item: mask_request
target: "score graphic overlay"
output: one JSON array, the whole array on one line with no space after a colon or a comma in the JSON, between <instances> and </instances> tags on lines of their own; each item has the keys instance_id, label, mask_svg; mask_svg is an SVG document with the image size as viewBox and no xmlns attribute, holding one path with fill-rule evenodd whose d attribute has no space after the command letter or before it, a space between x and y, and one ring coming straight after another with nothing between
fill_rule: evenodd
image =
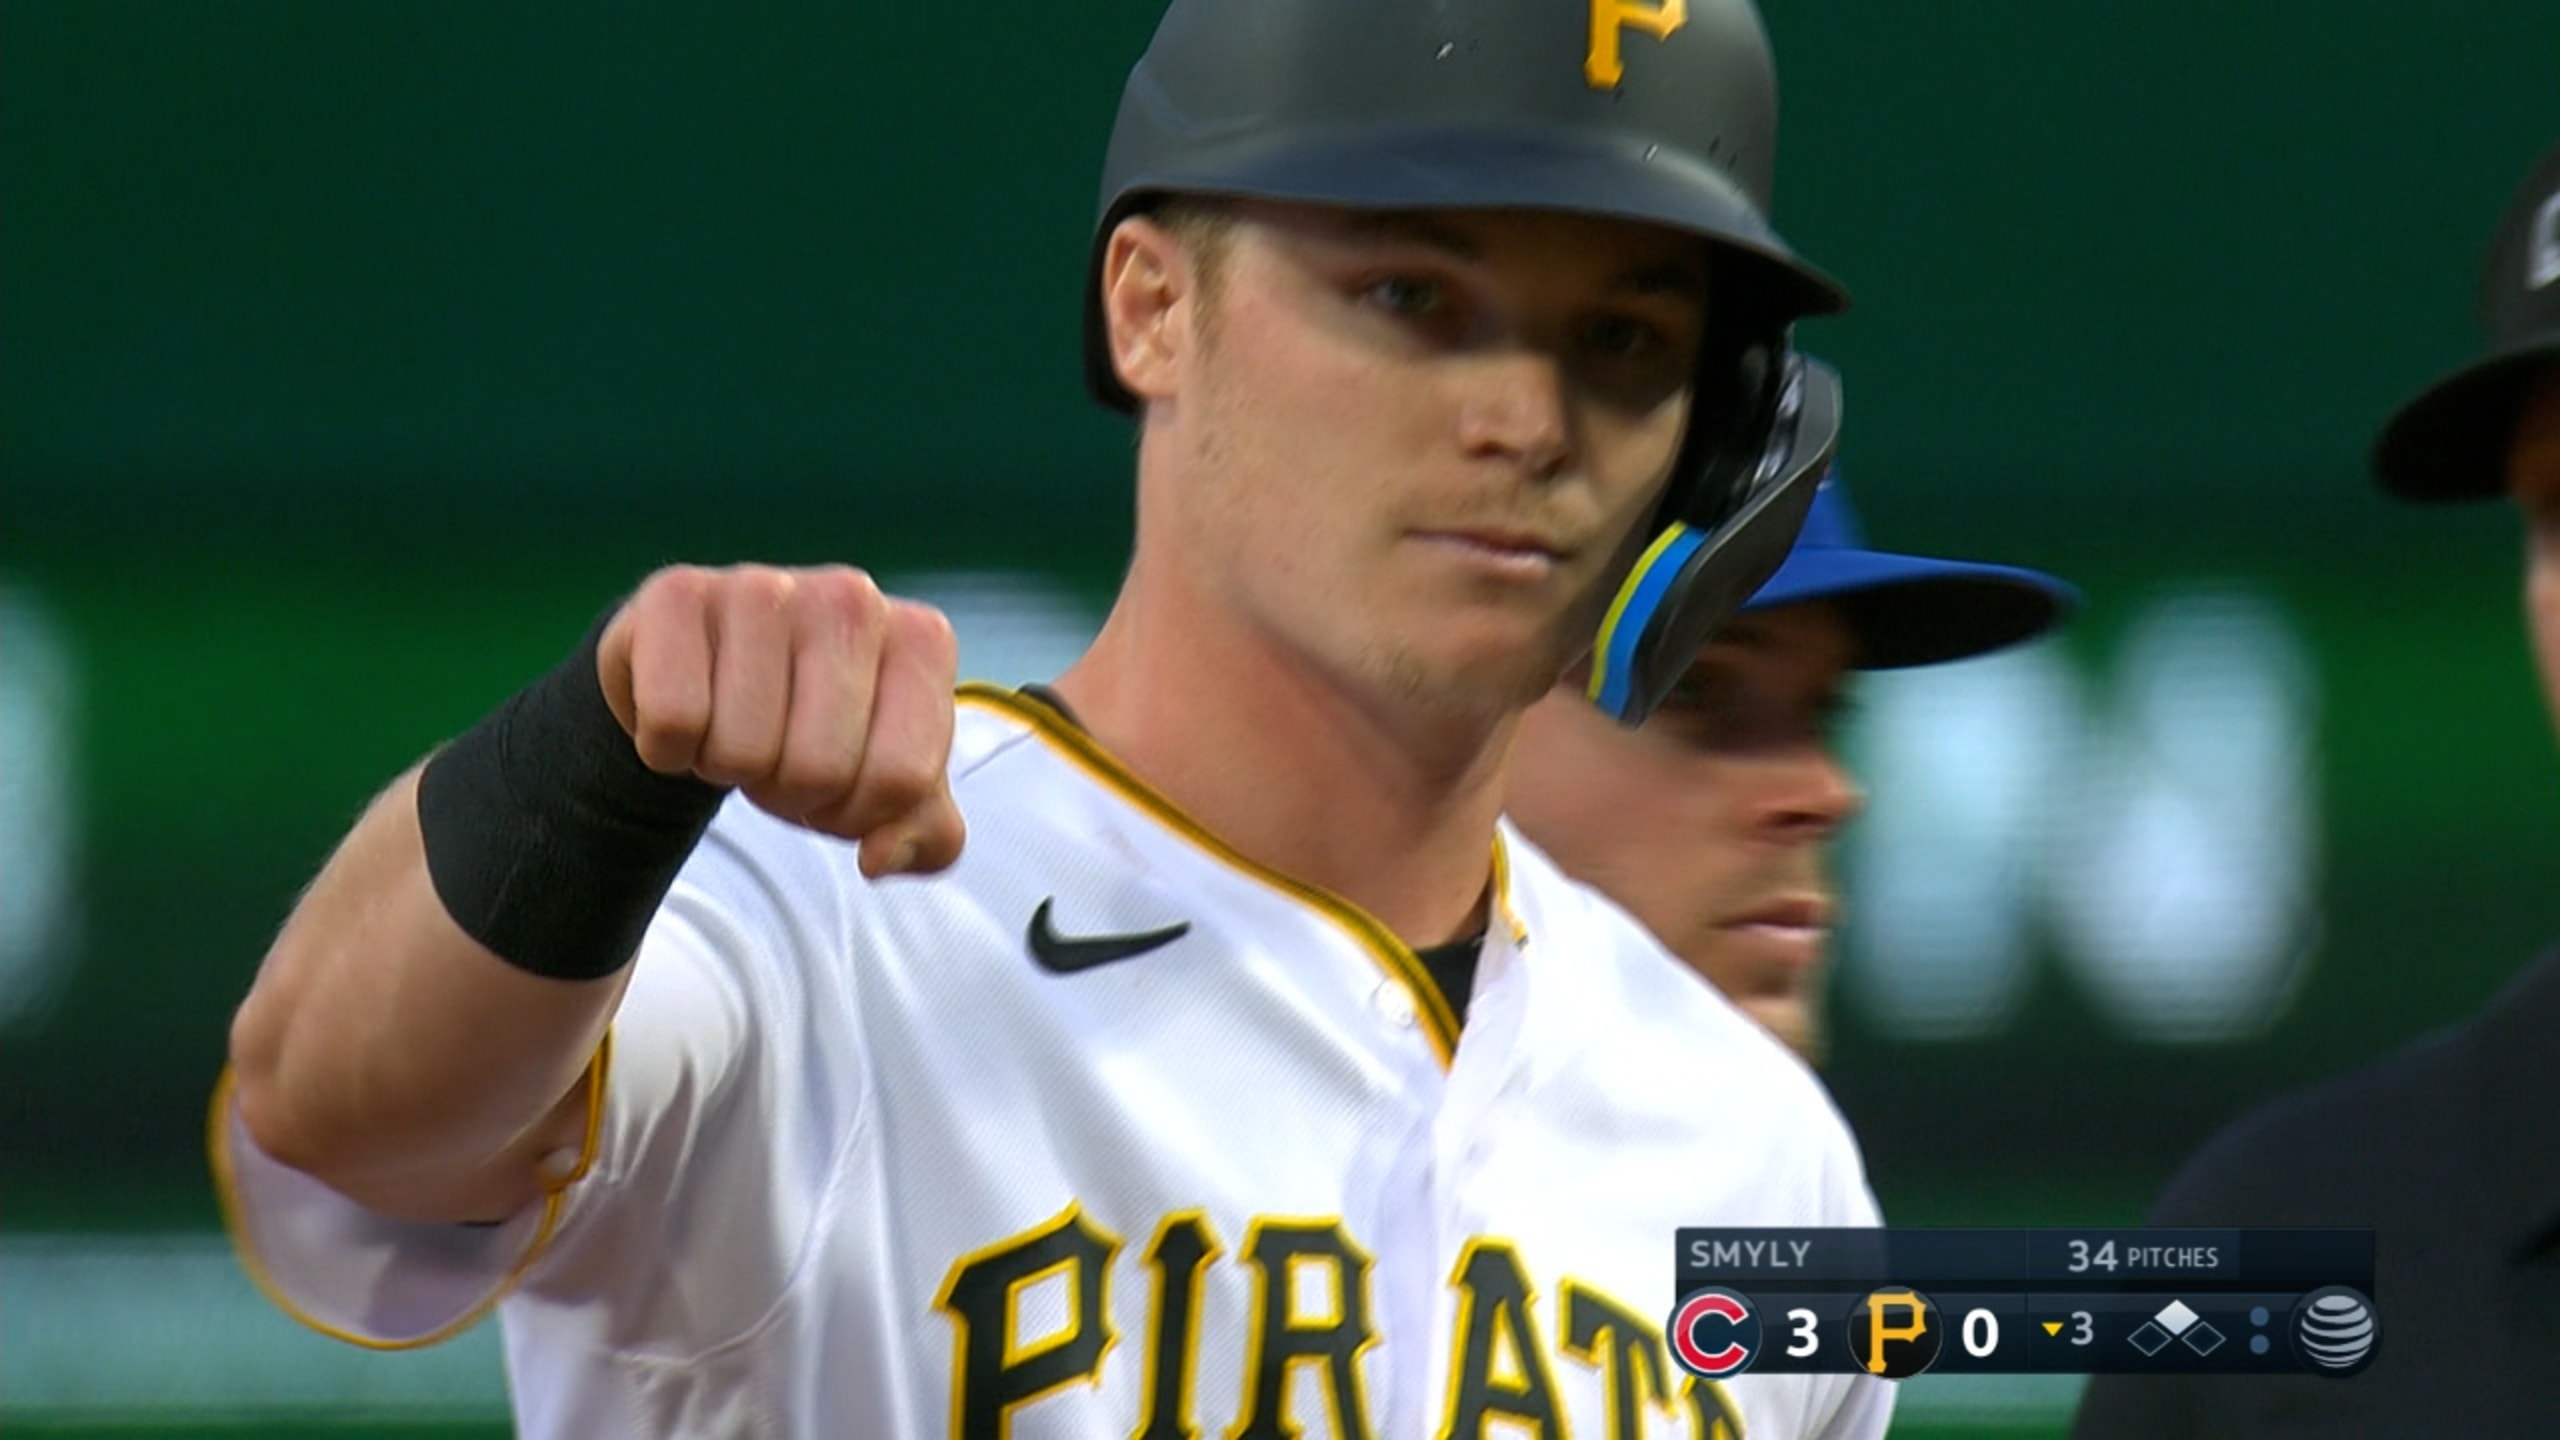
<instances>
[{"instance_id":1,"label":"score graphic overlay","mask_svg":"<svg viewBox=\"0 0 2560 1440\"><path fill-rule=\"evenodd\" d=\"M2382 1339L2374 1289L2374 1232L2342 1229L1683 1229L1677 1232L1677 1301L1667 1331L1675 1360L1691 1374L1720 1380L1744 1373L1867 1373L1894 1380L1933 1373L2308 1373L2343 1378L2369 1365Z\"/></svg>"}]
</instances>

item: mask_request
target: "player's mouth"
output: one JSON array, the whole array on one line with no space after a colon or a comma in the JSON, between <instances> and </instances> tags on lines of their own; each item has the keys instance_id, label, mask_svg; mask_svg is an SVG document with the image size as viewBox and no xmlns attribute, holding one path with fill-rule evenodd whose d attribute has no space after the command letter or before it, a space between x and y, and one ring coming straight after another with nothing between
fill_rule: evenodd
<instances>
[{"instance_id":1,"label":"player's mouth","mask_svg":"<svg viewBox=\"0 0 2560 1440\"><path fill-rule=\"evenodd\" d=\"M1723 921L1718 928L1746 944L1750 950L1792 969L1811 969L1822 961L1833 924L1833 905L1820 895L1795 895L1776 899Z\"/></svg>"},{"instance_id":2,"label":"player's mouth","mask_svg":"<svg viewBox=\"0 0 2560 1440\"><path fill-rule=\"evenodd\" d=\"M1495 527L1415 531L1412 537L1483 573L1516 581L1536 581L1548 578L1571 557L1572 551L1532 532Z\"/></svg>"}]
</instances>

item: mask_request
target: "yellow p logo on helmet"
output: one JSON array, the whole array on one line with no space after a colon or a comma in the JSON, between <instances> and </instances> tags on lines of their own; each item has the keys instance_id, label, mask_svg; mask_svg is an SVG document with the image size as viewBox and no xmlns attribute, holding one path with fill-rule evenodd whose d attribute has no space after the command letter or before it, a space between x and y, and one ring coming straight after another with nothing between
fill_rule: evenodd
<instances>
[{"instance_id":1,"label":"yellow p logo on helmet","mask_svg":"<svg viewBox=\"0 0 2560 1440\"><path fill-rule=\"evenodd\" d=\"M1590 0L1590 36L1585 65L1586 80L1593 89L1613 89L1620 84L1624 74L1620 48L1620 31L1631 26L1662 41L1687 23L1686 0Z\"/></svg>"}]
</instances>

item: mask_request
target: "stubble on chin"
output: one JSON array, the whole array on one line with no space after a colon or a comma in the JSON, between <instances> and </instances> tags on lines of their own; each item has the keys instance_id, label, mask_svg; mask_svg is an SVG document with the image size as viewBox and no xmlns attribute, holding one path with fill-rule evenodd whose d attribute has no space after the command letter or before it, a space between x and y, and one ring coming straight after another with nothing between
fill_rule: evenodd
<instances>
[{"instance_id":1,"label":"stubble on chin","mask_svg":"<svg viewBox=\"0 0 2560 1440\"><path fill-rule=\"evenodd\" d=\"M1524 707L1526 702L1513 697L1518 687L1504 682L1500 677L1454 672L1447 666L1434 666L1412 648L1391 640L1377 640L1363 648L1353 668L1372 692L1394 704L1436 717L1451 719L1496 717Z\"/></svg>"}]
</instances>

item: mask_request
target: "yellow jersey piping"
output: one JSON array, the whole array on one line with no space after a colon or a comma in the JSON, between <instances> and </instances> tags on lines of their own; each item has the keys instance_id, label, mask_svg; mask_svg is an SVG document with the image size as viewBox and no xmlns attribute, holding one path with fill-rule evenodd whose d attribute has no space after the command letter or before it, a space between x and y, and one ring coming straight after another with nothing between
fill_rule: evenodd
<instances>
[{"instance_id":1,"label":"yellow jersey piping","mask_svg":"<svg viewBox=\"0 0 2560 1440\"><path fill-rule=\"evenodd\" d=\"M1242 855L1099 747L1085 732L1036 699L984 682L970 682L958 688L959 703L979 705L1027 723L1039 739L1216 861L1302 903L1344 929L1411 993L1437 1057L1446 1067L1453 1055L1459 1029L1458 1016L1414 952L1378 919L1346 899L1296 879ZM1498 833L1493 848L1495 907L1518 938L1526 935L1508 901L1508 859Z\"/></svg>"},{"instance_id":2,"label":"yellow jersey piping","mask_svg":"<svg viewBox=\"0 0 2560 1440\"><path fill-rule=\"evenodd\" d=\"M484 1298L463 1315L425 1335L404 1340L383 1340L339 1328L307 1312L276 1282L249 1236L243 1219L229 1141L235 1074L227 1063L218 1080L208 1117L207 1149L224 1226L234 1251L257 1288L283 1313L317 1333L369 1350L398 1351L427 1348L473 1327L518 1286L544 1252L557 1227L568 1188L589 1174L598 1150L611 1044L609 1030L590 1063L587 1114L578 1164L569 1175L555 1182L546 1180L540 1220L525 1252Z\"/></svg>"}]
</instances>

